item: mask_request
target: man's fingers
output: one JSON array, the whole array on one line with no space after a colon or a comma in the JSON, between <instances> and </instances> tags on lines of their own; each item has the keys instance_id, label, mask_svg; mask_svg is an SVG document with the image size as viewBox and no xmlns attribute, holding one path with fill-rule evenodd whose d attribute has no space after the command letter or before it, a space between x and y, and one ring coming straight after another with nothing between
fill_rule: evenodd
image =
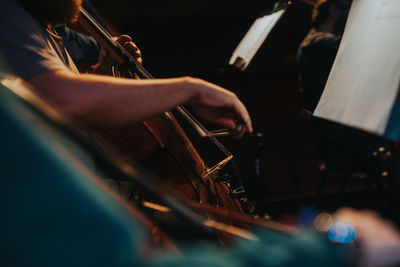
<instances>
[{"instance_id":1,"label":"man's fingers","mask_svg":"<svg viewBox=\"0 0 400 267\"><path fill-rule=\"evenodd\" d=\"M252 122L250 117L248 117L248 119L245 123L245 127L247 132L252 133L253 131Z\"/></svg>"},{"instance_id":2,"label":"man's fingers","mask_svg":"<svg viewBox=\"0 0 400 267\"><path fill-rule=\"evenodd\" d=\"M122 35L117 38L115 38L116 42L117 42L123 47L141 64L142 62L141 53L137 46L132 42L132 38L130 36L126 35Z\"/></svg>"},{"instance_id":3,"label":"man's fingers","mask_svg":"<svg viewBox=\"0 0 400 267\"><path fill-rule=\"evenodd\" d=\"M126 42L122 44L123 47L131 53L134 54L138 52L139 50L136 45L132 42Z\"/></svg>"},{"instance_id":4,"label":"man's fingers","mask_svg":"<svg viewBox=\"0 0 400 267\"><path fill-rule=\"evenodd\" d=\"M122 45L127 42L132 42L132 38L130 36L126 35L123 35L119 36L117 39L116 37L116 42L117 42L121 45Z\"/></svg>"},{"instance_id":5,"label":"man's fingers","mask_svg":"<svg viewBox=\"0 0 400 267\"><path fill-rule=\"evenodd\" d=\"M136 58L136 59L141 58L141 53L139 49L137 47L133 42L125 42L123 45L123 46L130 54Z\"/></svg>"},{"instance_id":6,"label":"man's fingers","mask_svg":"<svg viewBox=\"0 0 400 267\"><path fill-rule=\"evenodd\" d=\"M217 85L206 82L201 80L197 80L197 84L202 85L199 96L195 100L194 105L200 105L197 107L193 106L204 119L221 124L231 129L236 137L241 137L246 131L250 133L253 131L251 120L248 111L244 105L235 94ZM208 114L210 116L203 116Z\"/></svg>"},{"instance_id":7,"label":"man's fingers","mask_svg":"<svg viewBox=\"0 0 400 267\"><path fill-rule=\"evenodd\" d=\"M140 57L136 56L135 58L138 63L141 64L142 64L143 61L141 57L139 56Z\"/></svg>"},{"instance_id":8,"label":"man's fingers","mask_svg":"<svg viewBox=\"0 0 400 267\"><path fill-rule=\"evenodd\" d=\"M232 107L233 107L234 112L237 114L239 120L239 124L244 124L246 131L249 131L247 132L252 133L253 131L251 119L249 114L247 110L241 101L235 96L236 99L235 100Z\"/></svg>"},{"instance_id":9,"label":"man's fingers","mask_svg":"<svg viewBox=\"0 0 400 267\"><path fill-rule=\"evenodd\" d=\"M215 120L214 123L218 124L230 129L234 129L236 126L235 122L231 119L227 118L219 118Z\"/></svg>"}]
</instances>

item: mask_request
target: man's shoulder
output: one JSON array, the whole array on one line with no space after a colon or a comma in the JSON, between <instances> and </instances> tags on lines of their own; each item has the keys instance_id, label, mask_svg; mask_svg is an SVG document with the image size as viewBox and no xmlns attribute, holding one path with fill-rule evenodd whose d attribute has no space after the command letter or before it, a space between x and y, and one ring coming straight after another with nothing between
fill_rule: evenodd
<instances>
[{"instance_id":1,"label":"man's shoulder","mask_svg":"<svg viewBox=\"0 0 400 267\"><path fill-rule=\"evenodd\" d=\"M23 10L22 6L18 0L2 0L1 3L1 9L2 13L1 17L7 17L7 15L11 15L8 13L11 12L13 13L23 11Z\"/></svg>"},{"instance_id":2,"label":"man's shoulder","mask_svg":"<svg viewBox=\"0 0 400 267\"><path fill-rule=\"evenodd\" d=\"M11 31L27 29L27 31L32 30L32 28L40 28L36 24L36 22L25 10L18 0L2 0L1 4L0 27L3 31Z\"/></svg>"},{"instance_id":3,"label":"man's shoulder","mask_svg":"<svg viewBox=\"0 0 400 267\"><path fill-rule=\"evenodd\" d=\"M0 17L0 55L9 68L10 72L26 80L46 71L58 69L65 69L58 53L55 45L50 38L44 27L40 24L20 5L18 0L4 0L6 5L2 6L2 14Z\"/></svg>"}]
</instances>

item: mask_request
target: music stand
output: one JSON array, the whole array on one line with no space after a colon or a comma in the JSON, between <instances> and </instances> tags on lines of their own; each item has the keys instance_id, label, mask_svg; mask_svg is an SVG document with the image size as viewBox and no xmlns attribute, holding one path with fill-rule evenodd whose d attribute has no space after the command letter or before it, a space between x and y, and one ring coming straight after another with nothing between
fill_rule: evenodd
<instances>
[{"instance_id":1,"label":"music stand","mask_svg":"<svg viewBox=\"0 0 400 267\"><path fill-rule=\"evenodd\" d=\"M257 120L256 112L252 112L251 107L253 107L256 99L253 88L253 73L246 71L249 65L274 28L286 12L291 3L290 1L284 0L278 0L274 5L272 9L259 15L252 24L233 52L231 57L223 73L233 74L234 79L245 83L240 88L246 88L242 97L248 101L247 104L249 111L252 115L252 120L255 130L250 139L250 143L248 147L251 148L251 152L247 154L252 158L246 158L246 174L248 185L250 180L256 181L260 181L262 176L262 162L261 158L263 157L263 134L257 130ZM252 190L256 190L256 185Z\"/></svg>"},{"instance_id":2,"label":"music stand","mask_svg":"<svg viewBox=\"0 0 400 267\"><path fill-rule=\"evenodd\" d=\"M362 1L353 1L340 47L325 88L314 114L314 116L387 138L395 142L395 151L394 166L391 177L395 185L390 187L395 204L400 200L400 155L399 151L400 129L400 99L399 95L400 77L400 55L398 51L400 44L400 29L398 25L400 18L400 1L374 0L364 0ZM393 153L389 151L385 155L389 156ZM395 214L400 220L400 213Z\"/></svg>"},{"instance_id":3,"label":"music stand","mask_svg":"<svg viewBox=\"0 0 400 267\"><path fill-rule=\"evenodd\" d=\"M396 98L398 94L400 82L400 55L398 51L400 44L400 30L398 23L400 16L397 12L400 8L400 1L370 0L353 2L339 50L323 93L314 114L315 116L389 138L395 141L399 141L400 128L393 124L392 113Z\"/></svg>"},{"instance_id":4,"label":"music stand","mask_svg":"<svg viewBox=\"0 0 400 267\"><path fill-rule=\"evenodd\" d=\"M247 32L234 51L231 58L228 64L234 66L242 71L245 71L250 63L277 23L279 21L286 11L291 2L282 2L278 1L270 12L262 14L261 16L256 19Z\"/></svg>"}]
</instances>

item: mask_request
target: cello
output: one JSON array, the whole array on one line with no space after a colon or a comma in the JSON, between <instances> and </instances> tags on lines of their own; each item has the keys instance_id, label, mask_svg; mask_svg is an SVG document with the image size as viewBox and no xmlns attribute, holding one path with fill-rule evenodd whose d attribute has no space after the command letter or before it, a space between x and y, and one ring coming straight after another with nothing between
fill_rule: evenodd
<instances>
[{"instance_id":1,"label":"cello","mask_svg":"<svg viewBox=\"0 0 400 267\"><path fill-rule=\"evenodd\" d=\"M240 222L245 218L238 213L205 205L184 200L176 195L174 188L167 192L161 191L158 186L159 179L134 162L113 151L105 151L93 139L82 133L81 129L77 127L66 118L32 93L21 80L10 77L0 81L0 85L6 85L9 89L8 95L18 96L18 100L30 109L34 117L38 117L42 123L44 131L50 129L56 140L61 140L64 145L69 143L69 147L78 148L88 154L98 166L102 166L101 171L105 174L117 174L121 180L134 181L140 188L153 196L155 201L161 204L152 206L147 203L136 203L140 205L130 205L123 199L99 181L95 183L114 198L118 200L154 234L160 243L154 245L165 245L179 254L179 251L170 238L173 237L170 231L166 232L158 223L150 218L143 208L158 209L164 213L173 212L178 218L189 226L191 231L200 233L201 237L209 236L215 239L219 234L216 230L227 234L233 237L239 237L254 241L258 238L249 231L227 224L226 218ZM248 220L246 222L287 234L293 232L293 228L271 222ZM84 168L88 173L92 172L78 159L74 163L77 167ZM211 219L209 215L212 215L215 219ZM0 90L2 92L7 90Z\"/></svg>"},{"instance_id":2,"label":"cello","mask_svg":"<svg viewBox=\"0 0 400 267\"><path fill-rule=\"evenodd\" d=\"M243 208L249 213L250 209L242 186L232 188L231 175L220 175L220 171L225 165L230 164L234 165L232 155L213 137L213 133L208 132L183 106L179 106L173 111L166 112L157 117L152 118L137 125L131 125L111 131L96 133L101 143L105 148L122 150L125 155L140 162L145 166L153 170L161 177L165 177L165 183L177 189L184 198L197 201L201 204L206 203L214 206L238 211L244 214ZM149 72L140 64L119 44L114 41L111 35L82 7L79 19L80 25L104 47L111 56L126 67L128 71L124 71L125 77L147 79L153 78ZM182 127L175 117L175 113L182 118L195 129L196 133L204 138L208 138L220 149L225 153L226 157L210 168L201 157ZM132 191L128 194L132 197L143 198ZM122 73L121 69L114 66L114 73ZM234 184L242 184L237 180Z\"/></svg>"}]
</instances>

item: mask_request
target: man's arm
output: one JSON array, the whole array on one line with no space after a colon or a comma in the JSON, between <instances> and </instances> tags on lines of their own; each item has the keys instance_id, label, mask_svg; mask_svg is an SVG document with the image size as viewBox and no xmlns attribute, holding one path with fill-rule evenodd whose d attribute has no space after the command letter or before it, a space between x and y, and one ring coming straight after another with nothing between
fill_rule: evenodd
<instances>
[{"instance_id":1,"label":"man's arm","mask_svg":"<svg viewBox=\"0 0 400 267\"><path fill-rule=\"evenodd\" d=\"M173 108L181 104L187 104L195 108L199 116L216 123L232 128L236 128L236 121L246 120L246 130L251 132L252 128L248 112L236 95L218 86L199 79L188 77L168 79L137 80L100 76L87 74L78 75L59 70L40 74L28 80L36 93L60 109L60 111L73 118L78 122L91 128L111 128L138 122Z\"/></svg>"}]
</instances>

